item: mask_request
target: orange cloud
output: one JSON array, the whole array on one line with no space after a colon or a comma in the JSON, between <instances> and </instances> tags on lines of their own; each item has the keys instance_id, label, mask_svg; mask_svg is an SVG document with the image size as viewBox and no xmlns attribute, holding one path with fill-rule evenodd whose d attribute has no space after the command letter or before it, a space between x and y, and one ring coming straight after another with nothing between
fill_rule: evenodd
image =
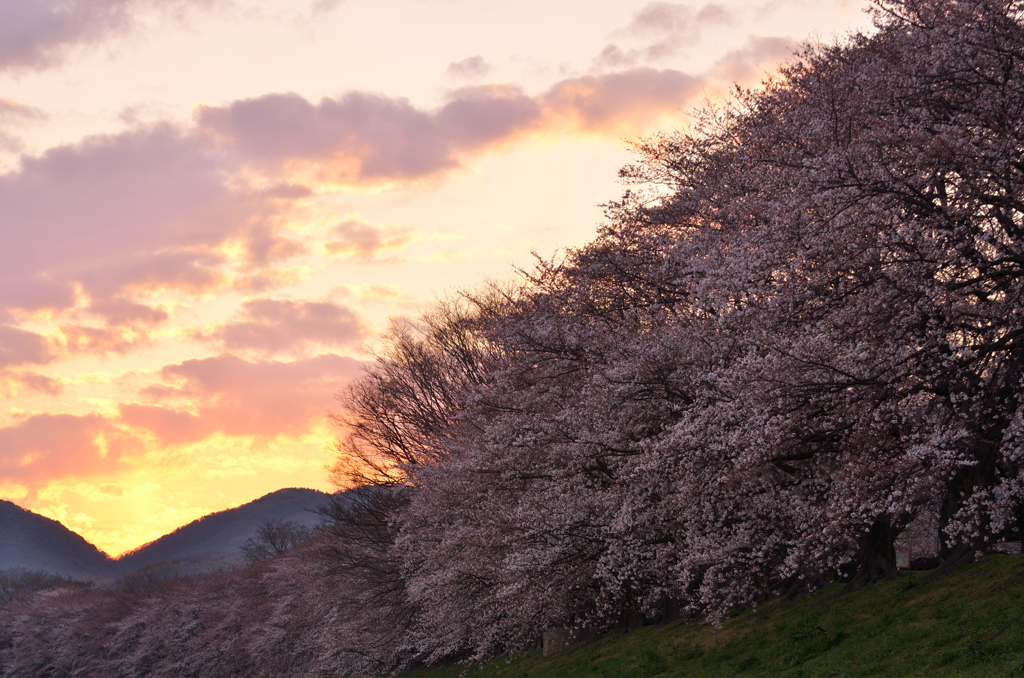
<instances>
[{"instance_id":1,"label":"orange cloud","mask_svg":"<svg viewBox=\"0 0 1024 678\"><path fill-rule=\"evenodd\" d=\"M403 292L401 287L395 286L387 286L368 284L362 285L347 285L331 290L331 295L347 296L354 296L362 303L386 303L412 309L421 307L423 301Z\"/></svg>"},{"instance_id":2,"label":"orange cloud","mask_svg":"<svg viewBox=\"0 0 1024 678\"><path fill-rule=\"evenodd\" d=\"M98 415L35 414L13 426L0 429L0 479L8 481L37 483L55 478L88 476L116 471L126 459L139 454L145 449L143 443L138 437L116 426L110 421Z\"/></svg>"},{"instance_id":3,"label":"orange cloud","mask_svg":"<svg viewBox=\"0 0 1024 678\"><path fill-rule=\"evenodd\" d=\"M644 127L659 120L667 112L675 111L691 102L700 95L703 84L701 79L673 70L658 70L650 68L636 68L631 70L596 76L588 76L562 81L550 89L541 97L545 110L556 119L571 121L574 126L587 131L618 130L627 125L635 129Z\"/></svg>"},{"instance_id":4,"label":"orange cloud","mask_svg":"<svg viewBox=\"0 0 1024 678\"><path fill-rule=\"evenodd\" d=\"M188 412L157 406L133 403L121 405L119 409L121 421L136 429L144 429L155 435L162 445L181 445L199 441L211 435L218 430L218 423L208 418L205 420Z\"/></svg>"},{"instance_id":5,"label":"orange cloud","mask_svg":"<svg viewBox=\"0 0 1024 678\"><path fill-rule=\"evenodd\" d=\"M334 394L361 369L357 360L328 354L291 362L265 361L248 362L229 354L167 366L161 372L164 381L142 391L153 403L122 403L116 418L99 415L41 414L29 415L11 426L0 428L0 482L33 486L59 479L111 475L128 469L130 461L140 458L147 450L146 431L164 445L183 445L198 442L217 434L233 437L300 438L324 422ZM57 388L55 380L31 373L8 374L2 377L40 389ZM192 411L169 404L175 402L188 402Z\"/></svg>"},{"instance_id":6,"label":"orange cloud","mask_svg":"<svg viewBox=\"0 0 1024 678\"><path fill-rule=\"evenodd\" d=\"M143 389L141 394L156 404L125 404L120 406L120 422L136 428L148 430L164 444L180 445L196 442L218 432L228 436L299 437L324 420L334 394L360 370L360 363L353 359L329 354L288 362L266 360L250 362L228 353L211 358L190 360L163 368L161 372L164 382ZM176 401L188 404L188 408L168 404Z\"/></svg>"},{"instance_id":7,"label":"orange cloud","mask_svg":"<svg viewBox=\"0 0 1024 678\"><path fill-rule=\"evenodd\" d=\"M33 391L54 396L63 392L65 386L62 381L37 372L22 370L15 371L0 371L0 398L8 399L26 391Z\"/></svg>"},{"instance_id":8,"label":"orange cloud","mask_svg":"<svg viewBox=\"0 0 1024 678\"><path fill-rule=\"evenodd\" d=\"M123 354L135 348L150 343L150 339L147 334L130 328L114 327L99 327L66 324L60 326L61 333L66 351L71 355L90 354L104 355L110 353L116 353Z\"/></svg>"}]
</instances>

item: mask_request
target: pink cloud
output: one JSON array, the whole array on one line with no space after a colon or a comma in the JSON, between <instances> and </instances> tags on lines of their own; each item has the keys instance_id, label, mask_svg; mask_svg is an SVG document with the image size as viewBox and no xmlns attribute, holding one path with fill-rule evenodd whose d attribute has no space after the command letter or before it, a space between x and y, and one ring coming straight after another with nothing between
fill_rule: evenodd
<instances>
[{"instance_id":1,"label":"pink cloud","mask_svg":"<svg viewBox=\"0 0 1024 678\"><path fill-rule=\"evenodd\" d=\"M418 108L405 99L354 91L336 99L326 98L315 104L295 94L275 94L235 102L225 107L201 107L196 117L198 127L213 136L220 144L257 163L273 165L299 161L316 163L327 179L343 183L389 180L410 181L434 176L459 167L467 156L513 140L523 134L563 126L566 120L580 122L587 131L618 127L624 122L649 121L689 103L700 93L700 80L678 71L642 68L563 81L535 98L512 85L485 85L456 89L443 106L432 110Z\"/></svg>"},{"instance_id":2,"label":"pink cloud","mask_svg":"<svg viewBox=\"0 0 1024 678\"><path fill-rule=\"evenodd\" d=\"M57 355L46 338L38 334L7 325L0 325L0 368L19 365L34 364L45 364L52 361Z\"/></svg>"},{"instance_id":3,"label":"pink cloud","mask_svg":"<svg viewBox=\"0 0 1024 678\"><path fill-rule=\"evenodd\" d=\"M68 2L57 0L26 0L0 4L0 66L20 65L38 67L46 66L58 60L60 48L72 43L91 41L110 33L125 29L129 25L128 0L111 0L91 2L81 0Z\"/></svg>"},{"instance_id":4,"label":"pink cloud","mask_svg":"<svg viewBox=\"0 0 1024 678\"><path fill-rule=\"evenodd\" d=\"M459 61L450 63L446 70L446 76L459 80L475 80L485 76L491 71L491 67L479 54Z\"/></svg>"},{"instance_id":5,"label":"pink cloud","mask_svg":"<svg viewBox=\"0 0 1024 678\"><path fill-rule=\"evenodd\" d=\"M22 267L57 262L67 266L80 258L80 248L92 241L97 252L139 251L144 247L176 247L217 243L229 228L219 218L232 215L231 191L224 185L222 173L228 168L198 139L167 123L121 134L90 137L78 144L55 147L38 157L23 157L20 170L0 177L0 195L5 205L4 222L22 227L8 234L16 244L27 248ZM36 243L45 238L45 249Z\"/></svg>"},{"instance_id":6,"label":"pink cloud","mask_svg":"<svg viewBox=\"0 0 1024 678\"><path fill-rule=\"evenodd\" d=\"M109 37L129 31L134 27L134 12L138 9L153 7L178 13L190 5L211 5L213 0L191 0L185 3L172 0L17 0L0 3L0 68L16 66L35 68L43 68L61 62L71 46L96 42Z\"/></svg>"},{"instance_id":7,"label":"pink cloud","mask_svg":"<svg viewBox=\"0 0 1024 678\"><path fill-rule=\"evenodd\" d=\"M15 425L0 429L0 478L17 482L50 480L55 478L88 476L117 469L122 459L142 452L142 442L132 434L124 432L99 415L86 416L40 414L34 415Z\"/></svg>"},{"instance_id":8,"label":"pink cloud","mask_svg":"<svg viewBox=\"0 0 1024 678\"><path fill-rule=\"evenodd\" d=\"M0 122L37 120L47 118L46 114L40 109L11 100L4 99L0 99Z\"/></svg>"},{"instance_id":9,"label":"pink cloud","mask_svg":"<svg viewBox=\"0 0 1024 678\"><path fill-rule=\"evenodd\" d=\"M686 4L655 2L643 7L635 16L630 25L616 35L629 41L642 40L643 46L624 50L616 44L610 44L605 47L595 61L596 65L603 67L623 68L667 58L686 52L701 41L703 29L710 25L727 25L733 23L733 17L727 9L717 4L709 3L698 9Z\"/></svg>"},{"instance_id":10,"label":"pink cloud","mask_svg":"<svg viewBox=\"0 0 1024 678\"><path fill-rule=\"evenodd\" d=\"M538 105L515 87L483 87L457 91L450 102L435 112L415 108L408 100L361 92L351 92L338 99L324 98L316 105L295 94L276 94L235 102L226 107L202 107L197 114L198 125L244 155L257 160L276 162L291 159L326 161L334 159L354 160L356 164L342 162L334 166L332 180L417 179L459 166L459 156L537 125L540 113Z\"/></svg>"},{"instance_id":11,"label":"pink cloud","mask_svg":"<svg viewBox=\"0 0 1024 678\"><path fill-rule=\"evenodd\" d=\"M210 418L204 419L191 413L158 406L131 403L120 405L119 412L121 421L133 427L147 430L157 437L163 445L180 445L199 441L214 433L218 427L217 422Z\"/></svg>"},{"instance_id":12,"label":"pink cloud","mask_svg":"<svg viewBox=\"0 0 1024 678\"><path fill-rule=\"evenodd\" d=\"M757 82L765 76L765 67L791 59L797 43L789 38L780 37L750 36L742 47L727 53L714 67L713 73L721 79L732 82Z\"/></svg>"},{"instance_id":13,"label":"pink cloud","mask_svg":"<svg viewBox=\"0 0 1024 678\"><path fill-rule=\"evenodd\" d=\"M167 320L168 315L165 311L135 302L125 297L113 297L94 301L90 304L89 311L104 318L108 326L152 326L157 325Z\"/></svg>"},{"instance_id":14,"label":"pink cloud","mask_svg":"<svg viewBox=\"0 0 1024 678\"><path fill-rule=\"evenodd\" d=\"M39 156L22 158L20 168L0 176L0 309L30 311L71 308L83 292L92 309L110 325L159 322L163 312L144 308L134 297L141 293L170 289L197 294L232 283L227 267L250 280L243 287L268 290L280 277L263 272L305 252L306 245L284 236L277 225L296 202L310 196L309 188L286 183L251 191L240 178L244 164L306 162L344 181L409 180L431 177L460 166L467 156L513 140L522 134L572 124L591 131L679 107L698 92L699 81L678 71L635 70L563 81L535 98L507 84L457 89L444 106L434 110L419 109L405 100L358 92L313 104L295 95L272 95L199 110L195 130L160 124L53 148ZM377 252L403 244L404 233L346 221L339 225L327 250L369 259ZM228 261L221 247L228 243L242 243L243 261Z\"/></svg>"},{"instance_id":15,"label":"pink cloud","mask_svg":"<svg viewBox=\"0 0 1024 678\"><path fill-rule=\"evenodd\" d=\"M19 309L28 310L69 308L77 302L74 287L66 280L54 279L45 272L28 272L24 275L10 275L5 282L3 272L0 270L0 307L10 309ZM0 251L0 262L5 258ZM4 220L0 214L0 224ZM0 235L0 243L4 237Z\"/></svg>"},{"instance_id":16,"label":"pink cloud","mask_svg":"<svg viewBox=\"0 0 1024 678\"><path fill-rule=\"evenodd\" d=\"M371 261L379 254L396 250L409 242L411 238L411 229L388 227L378 227L356 220L346 220L333 228L330 234L338 239L325 242L325 250L333 256L353 256L365 262Z\"/></svg>"},{"instance_id":17,"label":"pink cloud","mask_svg":"<svg viewBox=\"0 0 1024 678\"><path fill-rule=\"evenodd\" d=\"M225 283L225 276L221 269L229 261L222 254L210 251L202 247L190 247L175 250L149 253L144 251L126 252L120 261L112 266L109 257L103 257L105 265L85 264L76 268L69 277L81 283L99 309L112 303L119 295L171 289L196 294L214 289ZM229 239L232 234L226 233L224 239Z\"/></svg>"},{"instance_id":18,"label":"pink cloud","mask_svg":"<svg viewBox=\"0 0 1024 678\"><path fill-rule=\"evenodd\" d=\"M331 302L318 302L264 299L253 299L243 302L239 319L225 324L204 338L219 342L228 350L254 350L269 354L304 350L314 345L329 347L347 346L359 343L367 337L368 331L355 312L348 308Z\"/></svg>"},{"instance_id":19,"label":"pink cloud","mask_svg":"<svg viewBox=\"0 0 1024 678\"><path fill-rule=\"evenodd\" d=\"M5 151L13 153L18 153L24 148L24 144L17 134L8 129L36 120L44 119L46 115L40 110L11 100L0 99L0 151Z\"/></svg>"},{"instance_id":20,"label":"pink cloud","mask_svg":"<svg viewBox=\"0 0 1024 678\"><path fill-rule=\"evenodd\" d=\"M136 293L170 288L196 294L226 284L224 266L230 263L216 248L233 240L244 243L253 269L300 253L303 248L280 237L270 225L301 192L294 187L263 192L246 190L233 183L238 166L210 147L205 137L165 124L115 135L91 137L79 144L57 147L37 157L23 157L20 169L0 176L0 296L0 308L31 311L43 308L64 309L76 304L76 286L90 298L93 310L112 322L155 322L163 312L140 308L131 297Z\"/></svg>"},{"instance_id":21,"label":"pink cloud","mask_svg":"<svg viewBox=\"0 0 1024 678\"><path fill-rule=\"evenodd\" d=\"M294 269L281 270L268 268L248 274L237 276L232 280L232 289L244 293L263 293L292 283L299 282L303 277L302 271Z\"/></svg>"},{"instance_id":22,"label":"pink cloud","mask_svg":"<svg viewBox=\"0 0 1024 678\"><path fill-rule=\"evenodd\" d=\"M64 384L59 380L40 373L27 370L8 370L0 372L0 398L10 398L24 391L33 391L53 396L59 395L64 389Z\"/></svg>"},{"instance_id":23,"label":"pink cloud","mask_svg":"<svg viewBox=\"0 0 1024 678\"><path fill-rule=\"evenodd\" d=\"M87 302L86 310L106 323L96 328L76 318L63 319L72 347L91 352L130 350L151 326L164 322L167 314L138 300L141 295L171 291L195 295L227 287L252 291L266 290L294 280L294 273L279 270L282 263L307 251L307 245L285 236L280 225L298 201L310 196L309 188L285 182L250 189L243 178L265 164L273 173L298 162L343 182L410 181L435 177L460 166L471 155L513 141L524 134L577 132L622 134L656 120L664 112L678 110L700 94L701 80L674 70L637 69L565 80L534 97L509 84L459 88L439 109L419 109L407 101L358 91L314 104L294 94L271 95L198 110L193 130L162 123L113 135L100 135L21 159L20 168L0 176L0 318L9 324L0 335L0 365L39 364L53 358L43 338L14 326L21 315L46 309L65 311ZM329 254L355 256L366 261L406 243L408 232L349 221L339 224L324 247ZM235 346L285 344L269 321L244 320L226 332ZM737 65L772 53L779 45L763 39L733 58ZM356 337L355 321L347 321L336 337Z\"/></svg>"},{"instance_id":24,"label":"pink cloud","mask_svg":"<svg viewBox=\"0 0 1024 678\"><path fill-rule=\"evenodd\" d=\"M360 363L353 359L330 354L289 362L267 360L250 362L227 353L213 358L190 360L163 368L161 375L165 383L143 389L142 395L159 404L125 404L120 407L121 422L149 430L165 444L181 444L197 442L217 432L232 436L298 436L308 432L315 424L324 421L334 395L348 379L359 373ZM183 399L194 403L193 412L162 403Z\"/></svg>"},{"instance_id":25,"label":"pink cloud","mask_svg":"<svg viewBox=\"0 0 1024 678\"><path fill-rule=\"evenodd\" d=\"M253 229L250 233L246 243L249 260L254 264L261 265L283 261L307 252L307 248L303 245L273 232L269 226L264 225Z\"/></svg>"}]
</instances>

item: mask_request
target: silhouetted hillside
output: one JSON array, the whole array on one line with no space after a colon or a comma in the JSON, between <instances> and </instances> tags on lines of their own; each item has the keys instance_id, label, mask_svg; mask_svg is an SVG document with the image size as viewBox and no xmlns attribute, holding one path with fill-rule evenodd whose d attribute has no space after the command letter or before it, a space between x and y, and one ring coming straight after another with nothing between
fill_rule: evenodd
<instances>
[{"instance_id":1,"label":"silhouetted hillside","mask_svg":"<svg viewBox=\"0 0 1024 678\"><path fill-rule=\"evenodd\" d=\"M15 568L41 571L82 580L104 581L145 568L161 575L189 575L219 569L241 561L240 547L264 523L270 520L293 521L313 527L319 519L314 510L326 501L329 495L315 490L290 488L277 491L242 506L210 514L178 529L115 560L58 522L19 507L11 502L0 500L0 570Z\"/></svg>"},{"instance_id":2,"label":"silhouetted hillside","mask_svg":"<svg viewBox=\"0 0 1024 678\"><path fill-rule=\"evenodd\" d=\"M224 563L241 562L240 547L253 534L260 525L270 520L288 520L311 526L318 522L318 516L314 511L328 499L329 495L312 489L287 488L274 492L242 506L210 514L118 558L117 564L120 572L127 573L158 563L186 558L197 563L195 556L216 556L208 561L223 567Z\"/></svg>"},{"instance_id":3,"label":"silhouetted hillside","mask_svg":"<svg viewBox=\"0 0 1024 678\"><path fill-rule=\"evenodd\" d=\"M8 501L0 500L0 569L22 568L28 570L38 570L82 580L105 580L114 576L117 564L104 553L77 534L71 531L59 522L23 509Z\"/></svg>"}]
</instances>

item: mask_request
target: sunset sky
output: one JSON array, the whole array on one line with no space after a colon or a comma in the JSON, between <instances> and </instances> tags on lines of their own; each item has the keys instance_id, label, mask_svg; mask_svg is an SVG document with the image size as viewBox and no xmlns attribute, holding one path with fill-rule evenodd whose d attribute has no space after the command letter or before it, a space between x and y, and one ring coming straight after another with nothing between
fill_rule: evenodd
<instances>
[{"instance_id":1,"label":"sunset sky","mask_svg":"<svg viewBox=\"0 0 1024 678\"><path fill-rule=\"evenodd\" d=\"M452 290L511 276L515 267L590 239L603 218L600 204L619 196L616 170L630 158L626 142L653 131L686 124L688 108L738 82L755 84L805 38L828 39L869 23L860 0L775 0L694 5L633 0L0 0L0 442L0 497L60 521L115 556L205 514L244 503L284 486L330 489L325 468L331 459L333 395L360 367L389 318L414 315Z\"/></svg>"}]
</instances>

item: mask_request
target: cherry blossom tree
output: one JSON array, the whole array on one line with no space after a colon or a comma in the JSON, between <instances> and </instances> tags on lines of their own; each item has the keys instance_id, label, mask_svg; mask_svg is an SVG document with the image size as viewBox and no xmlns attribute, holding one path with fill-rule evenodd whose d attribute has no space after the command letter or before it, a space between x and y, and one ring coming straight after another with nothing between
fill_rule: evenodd
<instances>
[{"instance_id":1,"label":"cherry blossom tree","mask_svg":"<svg viewBox=\"0 0 1024 678\"><path fill-rule=\"evenodd\" d=\"M612 221L594 242L537 268L523 297L483 318L482 333L505 359L493 378L476 383L435 459L407 470L414 493L396 543L407 568L408 588L438 644L432 657L524 645L544 624L607 624L633 609L652 611L677 603L711 616L795 586L812 587L836 578L866 582L894 568L892 541L917 513L939 503L947 563L954 564L1020 529L1021 495L1022 263L1021 60L1024 36L1017 2L878 2L875 32L835 45L807 45L792 64L758 89L739 91L730 103L701 111L692 129L639 142L640 161L622 171L637 188L609 208Z\"/></svg>"},{"instance_id":2,"label":"cherry blossom tree","mask_svg":"<svg viewBox=\"0 0 1024 678\"><path fill-rule=\"evenodd\" d=\"M626 170L626 177L671 185L670 195L651 208L634 203L621 207L655 221L687 225L703 233L687 240L712 248L681 254L685 259L711 258L702 295L747 346L738 366L744 387L733 396L743 405L746 433L757 432L738 458L753 468L778 470L807 507L800 532L822 536L804 540L802 559L867 579L892 566L892 536L929 501L940 502L947 555L953 562L1020 528L1019 407L1023 362L1021 341L1022 189L1021 179L1022 32L1018 2L887 2L876 5L877 34L839 46L811 46L765 90L740 93L731 108L707 111L691 134L657 138L642 145L645 161Z\"/></svg>"}]
</instances>

